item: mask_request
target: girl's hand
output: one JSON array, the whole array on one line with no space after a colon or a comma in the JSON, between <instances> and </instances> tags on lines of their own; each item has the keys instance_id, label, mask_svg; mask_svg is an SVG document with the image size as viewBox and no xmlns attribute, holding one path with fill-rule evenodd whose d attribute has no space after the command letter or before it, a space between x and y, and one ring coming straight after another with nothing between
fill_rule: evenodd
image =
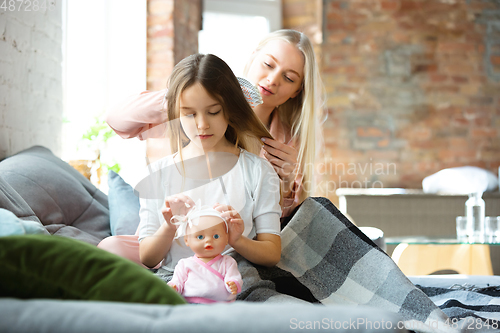
<instances>
[{"instance_id":1,"label":"girl's hand","mask_svg":"<svg viewBox=\"0 0 500 333\"><path fill-rule=\"evenodd\" d=\"M232 296L237 294L237 288L238 290L236 283L233 281L230 281L226 282L226 283L231 291Z\"/></svg>"},{"instance_id":2,"label":"girl's hand","mask_svg":"<svg viewBox=\"0 0 500 333\"><path fill-rule=\"evenodd\" d=\"M239 240L242 235L244 231L244 223L239 213L233 207L216 203L213 208L218 211L221 212L221 216L227 220L228 226L228 242L231 247Z\"/></svg>"},{"instance_id":3,"label":"girl's hand","mask_svg":"<svg viewBox=\"0 0 500 333\"><path fill-rule=\"evenodd\" d=\"M193 200L189 197L185 195L173 195L175 196L170 196L165 199L165 207L161 209L162 214L166 222L169 229L171 228L175 230L178 229L176 225L171 224L171 219L173 215L186 215L189 211L195 204Z\"/></svg>"},{"instance_id":4,"label":"girl's hand","mask_svg":"<svg viewBox=\"0 0 500 333\"><path fill-rule=\"evenodd\" d=\"M284 196L286 197L292 191L292 187L297 173L297 162L298 154L297 150L293 147L269 138L261 138L264 143L263 149L264 151L264 157L270 162L283 183Z\"/></svg>"},{"instance_id":5,"label":"girl's hand","mask_svg":"<svg viewBox=\"0 0 500 333\"><path fill-rule=\"evenodd\" d=\"M172 215L187 215L191 208L193 208L195 205L194 201L188 196L181 194L176 195L170 196L165 199L165 206L171 210Z\"/></svg>"}]
</instances>

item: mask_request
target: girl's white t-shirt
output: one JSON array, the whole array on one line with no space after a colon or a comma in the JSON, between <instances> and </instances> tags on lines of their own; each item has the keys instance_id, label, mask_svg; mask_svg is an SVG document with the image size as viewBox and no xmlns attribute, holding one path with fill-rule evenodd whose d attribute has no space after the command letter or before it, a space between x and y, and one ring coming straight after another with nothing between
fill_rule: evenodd
<instances>
[{"instance_id":1,"label":"girl's white t-shirt","mask_svg":"<svg viewBox=\"0 0 500 333\"><path fill-rule=\"evenodd\" d=\"M236 164L226 173L220 177L212 179L196 179L183 177L174 161L174 155L167 156L149 165L148 170L148 175L135 189L140 198L140 210L139 241L154 234L165 221L161 211L165 204L165 198L172 195L181 194L189 196L194 202L212 207L215 203L228 204L238 211L245 224L243 235L251 239L260 233L266 233L280 235L280 224L281 208L279 203L280 199L280 181L274 169L268 161L253 154L241 149ZM179 260L194 255L191 249L185 245L183 237L173 241L170 250L165 257L162 264L163 268L172 271ZM228 245L222 254L227 254L233 249Z\"/></svg>"}]
</instances>

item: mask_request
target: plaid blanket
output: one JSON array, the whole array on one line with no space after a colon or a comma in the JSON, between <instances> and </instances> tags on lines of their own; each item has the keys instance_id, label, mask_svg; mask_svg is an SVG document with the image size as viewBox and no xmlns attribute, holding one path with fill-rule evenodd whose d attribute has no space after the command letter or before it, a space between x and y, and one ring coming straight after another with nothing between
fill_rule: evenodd
<instances>
[{"instance_id":1,"label":"plaid blanket","mask_svg":"<svg viewBox=\"0 0 500 333\"><path fill-rule=\"evenodd\" d=\"M450 321L455 327L476 332L500 332L500 287L496 286L492 286L479 288L471 285L454 285L449 288L426 287L415 285L420 289L438 306L442 309L445 314L449 316Z\"/></svg>"},{"instance_id":2,"label":"plaid blanket","mask_svg":"<svg viewBox=\"0 0 500 333\"><path fill-rule=\"evenodd\" d=\"M385 309L400 315L407 329L418 332L460 332L459 326L453 326L446 314L423 292L412 284L391 259L342 214L327 198L307 198L290 221L282 231L282 257L277 267L268 268L254 265L236 255L244 281L244 288L239 296L240 300L268 302L317 302L327 305L331 304L364 305Z\"/></svg>"}]
</instances>

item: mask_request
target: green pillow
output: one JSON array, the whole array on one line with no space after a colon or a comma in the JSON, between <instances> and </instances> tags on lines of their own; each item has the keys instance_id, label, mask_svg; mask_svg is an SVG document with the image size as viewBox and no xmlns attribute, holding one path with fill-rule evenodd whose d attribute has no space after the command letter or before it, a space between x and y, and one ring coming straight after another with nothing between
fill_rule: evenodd
<instances>
[{"instance_id":1,"label":"green pillow","mask_svg":"<svg viewBox=\"0 0 500 333\"><path fill-rule=\"evenodd\" d=\"M163 281L146 269L128 260L81 241L58 236L44 235L23 235L0 237L0 296L4 297L27 298L51 298L129 302L163 304L186 304L185 300Z\"/></svg>"}]
</instances>

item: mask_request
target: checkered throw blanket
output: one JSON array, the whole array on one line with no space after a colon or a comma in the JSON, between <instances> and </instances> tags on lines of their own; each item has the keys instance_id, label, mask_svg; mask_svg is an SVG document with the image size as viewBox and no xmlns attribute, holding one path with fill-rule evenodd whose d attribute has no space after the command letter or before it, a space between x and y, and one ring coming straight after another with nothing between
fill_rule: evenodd
<instances>
[{"instance_id":1,"label":"checkered throw blanket","mask_svg":"<svg viewBox=\"0 0 500 333\"><path fill-rule=\"evenodd\" d=\"M500 286L478 287L470 285L454 285L449 288L428 287L424 287L417 285L434 303L442 309L445 314L449 316L451 325L461 329L477 332L500 332Z\"/></svg>"},{"instance_id":2,"label":"checkered throw blanket","mask_svg":"<svg viewBox=\"0 0 500 333\"><path fill-rule=\"evenodd\" d=\"M240 271L244 279L244 288L239 296L240 300L270 302L318 302L324 304L367 305L397 313L401 316L406 328L418 332L460 332L451 325L445 313L430 300L428 296L412 284L392 260L342 214L327 198L308 198L303 203L282 232L282 257L277 267L268 268L253 265L236 255Z\"/></svg>"}]
</instances>

